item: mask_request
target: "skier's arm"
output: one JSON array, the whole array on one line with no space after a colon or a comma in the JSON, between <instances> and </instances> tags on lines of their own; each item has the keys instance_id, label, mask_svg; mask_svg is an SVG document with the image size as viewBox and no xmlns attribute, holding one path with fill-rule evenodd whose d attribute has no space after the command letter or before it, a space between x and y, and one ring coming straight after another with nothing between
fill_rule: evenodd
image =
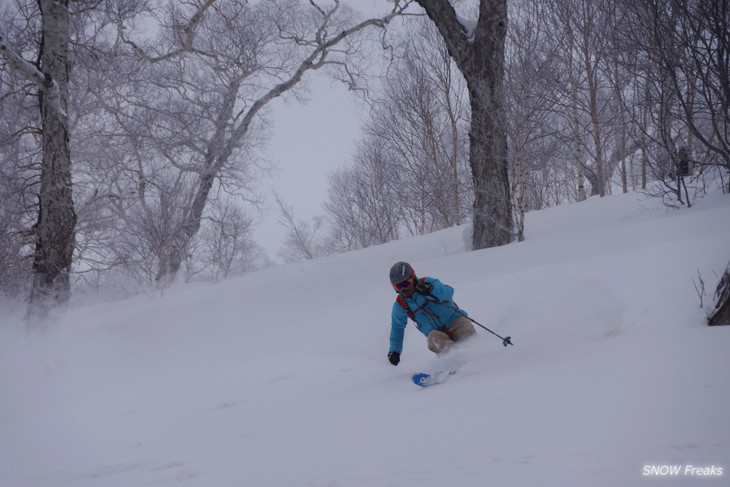
<instances>
[{"instance_id":1,"label":"skier's arm","mask_svg":"<svg viewBox=\"0 0 730 487\"><path fill-rule=\"evenodd\" d=\"M395 352L399 354L402 352L403 340L408 317L404 309L396 302L393 306L391 320L390 347L389 352Z\"/></svg>"}]
</instances>

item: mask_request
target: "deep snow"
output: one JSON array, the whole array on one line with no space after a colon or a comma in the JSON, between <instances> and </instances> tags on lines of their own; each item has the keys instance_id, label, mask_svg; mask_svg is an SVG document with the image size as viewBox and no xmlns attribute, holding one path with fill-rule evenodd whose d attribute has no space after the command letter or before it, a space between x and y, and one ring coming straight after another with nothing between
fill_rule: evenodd
<instances>
[{"instance_id":1,"label":"deep snow","mask_svg":"<svg viewBox=\"0 0 730 487\"><path fill-rule=\"evenodd\" d=\"M70 309L48 332L27 335L20 324L6 321L0 328L0 485L4 487L185 485L190 486L344 486L348 487L730 485L730 327L708 327L693 282L705 278L708 296L730 257L730 196L717 193L697 202L692 209L671 210L635 194L598 199L528 214L526 242L477 252L465 252L467 227L459 227L370 249L271 269L214 285L180 285L160 295ZM410 383L411 374L438 368L438 360L425 348L425 338L409 324L402 362L397 368L387 363L389 315L394 295L386 277L390 266L399 259L411 262L420 276L435 276L456 288L455 299L470 315L499 333L512 336L515 346L506 348L485 331L462 351L470 361L447 382L424 390ZM682 465L679 476L644 476L644 466ZM688 465L723 468L723 476L684 475Z\"/></svg>"}]
</instances>

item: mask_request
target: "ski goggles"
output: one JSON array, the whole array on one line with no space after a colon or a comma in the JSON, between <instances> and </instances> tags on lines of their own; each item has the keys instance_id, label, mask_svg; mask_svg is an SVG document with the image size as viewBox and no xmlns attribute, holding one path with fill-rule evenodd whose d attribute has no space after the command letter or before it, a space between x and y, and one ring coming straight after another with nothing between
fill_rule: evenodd
<instances>
[{"instance_id":1,"label":"ski goggles","mask_svg":"<svg viewBox=\"0 0 730 487\"><path fill-rule=\"evenodd\" d=\"M402 290L408 287L412 284L413 279L412 278L408 278L408 279L393 284L393 287L398 291Z\"/></svg>"}]
</instances>

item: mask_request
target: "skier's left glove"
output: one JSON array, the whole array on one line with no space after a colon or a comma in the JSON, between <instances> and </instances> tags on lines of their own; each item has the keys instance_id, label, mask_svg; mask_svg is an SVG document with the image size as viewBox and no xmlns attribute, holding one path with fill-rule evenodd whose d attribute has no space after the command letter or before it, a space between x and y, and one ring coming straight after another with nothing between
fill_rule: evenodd
<instances>
[{"instance_id":1,"label":"skier's left glove","mask_svg":"<svg viewBox=\"0 0 730 487\"><path fill-rule=\"evenodd\" d=\"M430 283L424 282L418 282L415 287L415 291L420 294L426 296L430 296L434 286Z\"/></svg>"}]
</instances>

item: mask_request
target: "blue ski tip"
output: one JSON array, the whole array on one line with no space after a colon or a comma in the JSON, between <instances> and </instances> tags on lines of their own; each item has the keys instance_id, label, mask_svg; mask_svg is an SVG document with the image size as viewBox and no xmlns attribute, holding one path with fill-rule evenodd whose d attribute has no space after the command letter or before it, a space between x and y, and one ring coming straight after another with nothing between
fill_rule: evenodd
<instances>
[{"instance_id":1,"label":"blue ski tip","mask_svg":"<svg viewBox=\"0 0 730 487\"><path fill-rule=\"evenodd\" d=\"M414 384L419 385L417 386L425 387L432 384L432 378L430 374L420 373L412 376L412 380Z\"/></svg>"},{"instance_id":2,"label":"blue ski tip","mask_svg":"<svg viewBox=\"0 0 730 487\"><path fill-rule=\"evenodd\" d=\"M413 375L412 378L413 383L421 387L427 387L444 382L451 376L456 374L456 370L452 370L448 372L438 372L434 374L420 373Z\"/></svg>"}]
</instances>

